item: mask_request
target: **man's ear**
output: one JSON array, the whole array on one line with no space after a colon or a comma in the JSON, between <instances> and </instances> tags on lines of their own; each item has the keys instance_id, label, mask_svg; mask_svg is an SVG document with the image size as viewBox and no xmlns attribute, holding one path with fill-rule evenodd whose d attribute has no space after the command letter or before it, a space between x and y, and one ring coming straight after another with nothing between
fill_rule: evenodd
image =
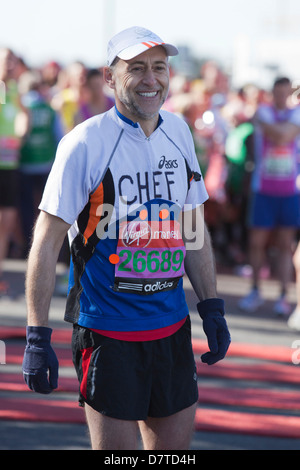
<instances>
[{"instance_id":1,"label":"man's ear","mask_svg":"<svg viewBox=\"0 0 300 470\"><path fill-rule=\"evenodd\" d=\"M113 72L111 68L109 67L104 67L103 72L103 74L104 80L111 89L114 89L115 87L115 81L113 76Z\"/></svg>"}]
</instances>

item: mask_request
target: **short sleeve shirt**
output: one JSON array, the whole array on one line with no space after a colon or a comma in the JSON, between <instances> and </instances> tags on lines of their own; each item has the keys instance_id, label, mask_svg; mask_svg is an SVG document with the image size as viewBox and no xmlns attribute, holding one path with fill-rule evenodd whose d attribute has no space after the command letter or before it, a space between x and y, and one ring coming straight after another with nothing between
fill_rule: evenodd
<instances>
[{"instance_id":1,"label":"short sleeve shirt","mask_svg":"<svg viewBox=\"0 0 300 470\"><path fill-rule=\"evenodd\" d=\"M92 118L79 125L63 138L59 145L55 160L39 209L61 218L70 225L69 237L71 252L70 284L65 318L86 327L112 331L142 331L166 327L183 319L188 313L183 290L183 283L185 250L179 228L179 214L183 211L192 209L204 203L208 197L195 153L192 136L186 123L176 116L165 111L161 112L159 126L148 139L139 125L129 121L114 108L105 113Z\"/></svg>"}]
</instances>

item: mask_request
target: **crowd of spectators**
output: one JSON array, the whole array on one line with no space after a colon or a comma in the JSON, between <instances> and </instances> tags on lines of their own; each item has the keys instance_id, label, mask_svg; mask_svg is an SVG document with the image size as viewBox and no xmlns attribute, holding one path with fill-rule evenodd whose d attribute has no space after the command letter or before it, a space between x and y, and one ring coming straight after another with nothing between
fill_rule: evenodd
<instances>
[{"instance_id":1,"label":"crowd of spectators","mask_svg":"<svg viewBox=\"0 0 300 470\"><path fill-rule=\"evenodd\" d=\"M178 114L188 123L193 135L197 154L210 198L205 205L205 217L213 239L217 261L224 266L236 267L247 264L247 213L250 176L254 166L253 149L253 117L260 103L270 103L271 93L252 84L246 84L242 89L236 90L231 86L230 78L215 61L207 61L199 70L198 75L192 78L186 76L184 70L175 72L171 64L170 94L163 108ZM19 157L17 168L19 175L17 214L14 227L9 234L9 256L26 256L42 190L55 155L55 149L59 140L76 125L91 116L104 112L115 104L103 81L101 66L91 69L81 62L75 62L65 67L53 61L38 68L32 68L10 50L3 48L0 52L0 81L5 84L5 102L0 105L0 118L14 102L14 112L6 119L14 119L19 114L23 115L21 131L17 134ZM30 156L30 150L46 144L48 149L44 159ZM1 259L1 243L0 239L0 263ZM41 132L41 121L44 127Z\"/></svg>"},{"instance_id":2,"label":"crowd of spectators","mask_svg":"<svg viewBox=\"0 0 300 470\"><path fill-rule=\"evenodd\" d=\"M170 96L165 106L168 110L178 113L187 121L193 134L196 151L210 198L205 205L205 218L212 236L217 260L222 266L239 267L247 264L247 253L248 233L247 220L251 174L254 168L253 132L253 118L259 105L271 102L271 92L261 89L253 84L246 84L243 88L236 90L231 86L230 78L215 61L208 61L200 68L198 77L189 79L177 73L171 77Z\"/></svg>"}]
</instances>

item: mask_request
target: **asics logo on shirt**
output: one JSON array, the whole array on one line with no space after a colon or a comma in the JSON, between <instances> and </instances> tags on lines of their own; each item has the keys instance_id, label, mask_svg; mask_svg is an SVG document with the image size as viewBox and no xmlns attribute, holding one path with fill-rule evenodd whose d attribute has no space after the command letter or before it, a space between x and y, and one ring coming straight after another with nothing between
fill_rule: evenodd
<instances>
[{"instance_id":1,"label":"asics logo on shirt","mask_svg":"<svg viewBox=\"0 0 300 470\"><path fill-rule=\"evenodd\" d=\"M167 160L165 156L162 156L159 162L158 168L160 169L164 168L169 169L174 168L178 168L178 165L177 160Z\"/></svg>"}]
</instances>

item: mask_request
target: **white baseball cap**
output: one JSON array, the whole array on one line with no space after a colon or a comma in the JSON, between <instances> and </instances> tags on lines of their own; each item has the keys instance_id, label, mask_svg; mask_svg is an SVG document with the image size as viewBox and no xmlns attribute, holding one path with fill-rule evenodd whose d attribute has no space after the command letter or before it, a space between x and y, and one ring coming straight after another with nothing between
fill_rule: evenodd
<instances>
[{"instance_id":1,"label":"white baseball cap","mask_svg":"<svg viewBox=\"0 0 300 470\"><path fill-rule=\"evenodd\" d=\"M135 57L149 49L156 46L163 46L165 49L168 56L174 56L178 54L178 49L173 45L165 43L161 38L149 30L138 26L133 27L129 28L122 31L116 35L109 41L107 49L107 65L110 66L117 56L118 57L123 60L129 60Z\"/></svg>"}]
</instances>

